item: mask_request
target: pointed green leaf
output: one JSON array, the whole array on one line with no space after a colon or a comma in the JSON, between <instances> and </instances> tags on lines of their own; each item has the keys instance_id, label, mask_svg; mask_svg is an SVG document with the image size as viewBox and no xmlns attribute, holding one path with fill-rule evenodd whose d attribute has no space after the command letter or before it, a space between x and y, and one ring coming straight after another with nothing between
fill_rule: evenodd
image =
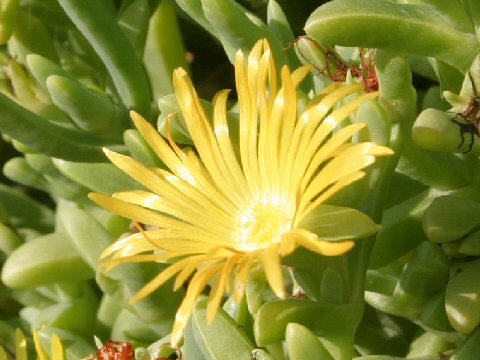
<instances>
[{"instance_id":1,"label":"pointed green leaf","mask_svg":"<svg viewBox=\"0 0 480 360\"><path fill-rule=\"evenodd\" d=\"M315 233L323 240L338 241L349 239L357 239L369 236L377 232L378 226L365 214L357 210L350 208L331 205L326 205L322 204L315 209L304 219L299 223L298 227L306 229Z\"/></svg>"},{"instance_id":2,"label":"pointed green leaf","mask_svg":"<svg viewBox=\"0 0 480 360\"><path fill-rule=\"evenodd\" d=\"M78 252L84 260L93 270L97 269L100 256L103 250L111 244L115 240L96 219L86 212L80 209L76 204L65 201L60 201L57 209L59 216L64 228Z\"/></svg>"},{"instance_id":3,"label":"pointed green leaf","mask_svg":"<svg viewBox=\"0 0 480 360\"><path fill-rule=\"evenodd\" d=\"M412 295L424 298L429 297L443 289L445 284L448 280L450 273L450 262L449 260L438 245L427 241L424 241L416 248L404 269L401 275L399 284L403 290Z\"/></svg>"},{"instance_id":4,"label":"pointed green leaf","mask_svg":"<svg viewBox=\"0 0 480 360\"><path fill-rule=\"evenodd\" d=\"M178 67L182 67L187 71L190 69L186 59L186 52L184 47L181 33L174 9L169 1L161 1L150 18L143 60L150 82L152 89L154 101L158 101L161 97L174 92L172 78L173 70ZM164 35L168 30L168 36Z\"/></svg>"},{"instance_id":5,"label":"pointed green leaf","mask_svg":"<svg viewBox=\"0 0 480 360\"><path fill-rule=\"evenodd\" d=\"M7 259L4 265L2 273L2 280L8 286L14 288L30 288L46 284L50 284L63 281L75 281L93 278L94 274L90 267L86 264L76 251L68 238L64 235L53 233L38 238L25 243L16 249Z\"/></svg>"},{"instance_id":6,"label":"pointed green leaf","mask_svg":"<svg viewBox=\"0 0 480 360\"><path fill-rule=\"evenodd\" d=\"M292 298L294 299L278 300L266 303L258 310L255 320L254 327L254 332L257 345L262 346L284 339L286 327L290 323L297 323L305 326L315 333L327 334L332 337L339 336L348 336L354 332L357 325L358 309L349 305L343 305L320 303L321 302ZM274 323L271 319L275 319Z\"/></svg>"},{"instance_id":7,"label":"pointed green leaf","mask_svg":"<svg viewBox=\"0 0 480 360\"><path fill-rule=\"evenodd\" d=\"M53 103L69 115L74 123L82 130L93 133L100 133L103 137L118 141L127 125L125 120L122 116L121 112L117 110L110 99L105 94L89 89L77 81L68 77L57 75L50 75L46 80L46 86L52 98Z\"/></svg>"},{"instance_id":8,"label":"pointed green leaf","mask_svg":"<svg viewBox=\"0 0 480 360\"><path fill-rule=\"evenodd\" d=\"M102 163L90 163L72 162L58 159L54 159L55 166L67 177L91 190L110 194L119 191L137 189L143 188L140 185L112 164Z\"/></svg>"},{"instance_id":9,"label":"pointed green leaf","mask_svg":"<svg viewBox=\"0 0 480 360\"><path fill-rule=\"evenodd\" d=\"M58 0L61 6L82 34L86 37L106 66L112 78L116 88L125 106L136 111L145 116L149 115L151 96L147 78L141 63L137 58L132 46L112 15L108 12L102 2L82 0Z\"/></svg>"},{"instance_id":10,"label":"pointed green leaf","mask_svg":"<svg viewBox=\"0 0 480 360\"><path fill-rule=\"evenodd\" d=\"M202 6L205 17L215 30L231 62L234 63L235 54L240 48L244 53L248 53L257 40L264 38L268 39L273 52L277 66L286 64L286 57L283 49L285 44L282 44L262 21L253 14L249 12L236 2L229 0L202 0Z\"/></svg>"},{"instance_id":11,"label":"pointed green leaf","mask_svg":"<svg viewBox=\"0 0 480 360\"><path fill-rule=\"evenodd\" d=\"M461 238L470 233L474 230L480 227L480 219L476 215L480 210L480 203L472 200L459 198L452 196L440 196L434 200L425 213L423 221L423 228L426 235L433 242L441 243L453 241Z\"/></svg>"},{"instance_id":12,"label":"pointed green leaf","mask_svg":"<svg viewBox=\"0 0 480 360\"><path fill-rule=\"evenodd\" d=\"M118 24L125 34L132 45L138 58L141 58L145 44L150 14L151 13L149 3L147 0L135 0L127 5L123 10L118 20Z\"/></svg>"},{"instance_id":13,"label":"pointed green leaf","mask_svg":"<svg viewBox=\"0 0 480 360\"><path fill-rule=\"evenodd\" d=\"M475 329L480 323L480 288L479 284L480 268L480 262L477 261L464 267L461 271L457 272L450 280L447 286L445 300L445 306L448 318L453 328L462 333L469 333Z\"/></svg>"},{"instance_id":14,"label":"pointed green leaf","mask_svg":"<svg viewBox=\"0 0 480 360\"><path fill-rule=\"evenodd\" d=\"M219 309L212 324L207 324L206 316L207 298L201 298L197 303L192 315L192 326L195 339L202 353L206 360L251 360L252 356L253 347L245 334L223 310Z\"/></svg>"},{"instance_id":15,"label":"pointed green leaf","mask_svg":"<svg viewBox=\"0 0 480 360\"><path fill-rule=\"evenodd\" d=\"M334 359L316 335L311 332L307 327L294 323L290 323L286 329L286 340L289 357L292 360L316 360L320 359L325 360L332 360Z\"/></svg>"},{"instance_id":16,"label":"pointed green leaf","mask_svg":"<svg viewBox=\"0 0 480 360\"><path fill-rule=\"evenodd\" d=\"M77 161L105 161L105 157L101 150L101 143L96 142L95 138L88 137L76 131L71 130L52 124L34 113L27 110L16 103L5 95L0 94L0 107L2 114L0 118L0 129L2 133L11 137L23 143L32 149L44 154L55 157Z\"/></svg>"},{"instance_id":17,"label":"pointed green leaf","mask_svg":"<svg viewBox=\"0 0 480 360\"><path fill-rule=\"evenodd\" d=\"M480 50L478 41L474 35L458 31L441 16L428 7L419 5L402 4L385 0L372 0L367 2L360 0L335 0L321 6L311 14L305 25L305 32L311 36L329 44L356 47L396 49L403 52L435 57L448 63L464 73ZM461 48L457 47L459 43L464 44Z\"/></svg>"},{"instance_id":18,"label":"pointed green leaf","mask_svg":"<svg viewBox=\"0 0 480 360\"><path fill-rule=\"evenodd\" d=\"M54 213L50 208L32 199L18 190L0 184L0 202L6 210L11 224L18 228L25 227L31 228L39 231L40 232L47 232L53 230Z\"/></svg>"}]
</instances>

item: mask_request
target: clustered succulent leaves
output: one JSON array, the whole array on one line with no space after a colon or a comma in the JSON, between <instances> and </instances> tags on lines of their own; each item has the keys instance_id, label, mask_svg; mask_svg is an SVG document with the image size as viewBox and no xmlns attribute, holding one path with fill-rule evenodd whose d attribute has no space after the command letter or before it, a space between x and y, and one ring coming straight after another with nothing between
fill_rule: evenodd
<instances>
[{"instance_id":1,"label":"clustered succulent leaves","mask_svg":"<svg viewBox=\"0 0 480 360\"><path fill-rule=\"evenodd\" d=\"M0 359L106 359L261 360L478 359L480 347L480 7L478 0L300 0L0 0L0 159L3 171L0 180ZM245 192L255 201L250 212L235 213ZM278 215L275 209L286 193L294 211ZM311 213L301 219L296 212L300 208Z\"/></svg>"}]
</instances>

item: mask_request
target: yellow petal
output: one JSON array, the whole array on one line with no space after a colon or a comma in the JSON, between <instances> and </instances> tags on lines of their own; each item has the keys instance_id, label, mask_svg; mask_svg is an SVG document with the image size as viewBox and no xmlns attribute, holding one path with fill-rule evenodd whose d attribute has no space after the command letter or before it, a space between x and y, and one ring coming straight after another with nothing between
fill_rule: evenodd
<instances>
[{"instance_id":1,"label":"yellow petal","mask_svg":"<svg viewBox=\"0 0 480 360\"><path fill-rule=\"evenodd\" d=\"M204 255L200 255L196 256L193 256L182 259L171 265L165 269L149 282L129 300L129 303L133 303L142 299L150 294L162 285L177 273L182 270L185 265L192 261L195 261L200 258L204 258Z\"/></svg>"},{"instance_id":2,"label":"yellow petal","mask_svg":"<svg viewBox=\"0 0 480 360\"><path fill-rule=\"evenodd\" d=\"M274 292L279 298L285 298L285 293L283 276L278 252L279 248L278 244L274 244L267 247L264 251L264 268L267 279L270 286Z\"/></svg>"},{"instance_id":3,"label":"yellow petal","mask_svg":"<svg viewBox=\"0 0 480 360\"><path fill-rule=\"evenodd\" d=\"M238 256L231 256L225 263L218 277L215 281L209 295L207 306L207 323L212 323L226 289L228 288L228 283L230 279L231 273L238 260L241 257L237 255Z\"/></svg>"},{"instance_id":4,"label":"yellow petal","mask_svg":"<svg viewBox=\"0 0 480 360\"><path fill-rule=\"evenodd\" d=\"M6 353L3 347L3 346L0 345L0 360L8 360Z\"/></svg>"},{"instance_id":5,"label":"yellow petal","mask_svg":"<svg viewBox=\"0 0 480 360\"><path fill-rule=\"evenodd\" d=\"M249 272L253 259L254 255L250 253L247 253L239 260L236 271L236 275L234 281L233 295L235 303L239 303L244 294L247 280Z\"/></svg>"},{"instance_id":6,"label":"yellow petal","mask_svg":"<svg viewBox=\"0 0 480 360\"><path fill-rule=\"evenodd\" d=\"M300 204L293 224L297 224L304 218L314 209L319 205L325 202L329 198L342 189L352 183L364 177L366 172L359 171L348 175L339 180L331 186L326 190L312 202L308 204Z\"/></svg>"},{"instance_id":7,"label":"yellow petal","mask_svg":"<svg viewBox=\"0 0 480 360\"><path fill-rule=\"evenodd\" d=\"M197 272L192 279L189 285L185 296L176 314L171 337L171 344L173 348L178 347L182 332L185 327L198 297L209 281L221 267L221 265L209 264Z\"/></svg>"},{"instance_id":8,"label":"yellow petal","mask_svg":"<svg viewBox=\"0 0 480 360\"><path fill-rule=\"evenodd\" d=\"M49 360L49 357L47 353L43 347L40 341L40 339L37 332L35 331L32 332L33 336L34 344L38 359L39 360Z\"/></svg>"},{"instance_id":9,"label":"yellow petal","mask_svg":"<svg viewBox=\"0 0 480 360\"><path fill-rule=\"evenodd\" d=\"M334 256L341 255L349 251L354 245L354 241L345 241L339 242L327 241L319 239L316 235L306 230L302 229L298 229L296 235L296 239L297 244L306 248L321 255L330 256Z\"/></svg>"},{"instance_id":10,"label":"yellow petal","mask_svg":"<svg viewBox=\"0 0 480 360\"><path fill-rule=\"evenodd\" d=\"M17 328L16 330L15 337L15 344L16 344L15 348L16 360L28 360L27 353L27 348L25 336L21 330Z\"/></svg>"},{"instance_id":11,"label":"yellow petal","mask_svg":"<svg viewBox=\"0 0 480 360\"><path fill-rule=\"evenodd\" d=\"M53 334L51 340L51 346L52 360L64 360L64 352L62 344L59 338L56 334Z\"/></svg>"}]
</instances>

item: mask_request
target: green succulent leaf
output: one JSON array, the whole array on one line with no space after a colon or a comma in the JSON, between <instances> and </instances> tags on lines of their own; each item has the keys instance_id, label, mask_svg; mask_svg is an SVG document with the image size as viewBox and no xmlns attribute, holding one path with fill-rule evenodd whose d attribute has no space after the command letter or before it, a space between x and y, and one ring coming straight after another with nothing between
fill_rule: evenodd
<instances>
[{"instance_id":1,"label":"green succulent leaf","mask_svg":"<svg viewBox=\"0 0 480 360\"><path fill-rule=\"evenodd\" d=\"M261 306L257 313L254 324L254 332L257 345L262 346L285 339L285 331L289 323L297 323L306 327L316 334L326 334L330 337L342 336L348 337L349 332L354 332L352 326L356 321L358 314L350 305L343 305L291 298L293 299L279 300L266 303ZM274 318L275 322L271 323Z\"/></svg>"},{"instance_id":2,"label":"green succulent leaf","mask_svg":"<svg viewBox=\"0 0 480 360\"><path fill-rule=\"evenodd\" d=\"M28 288L65 281L78 281L92 278L94 274L90 267L85 263L66 236L58 233L52 233L35 239L23 244L14 251L7 259L4 265L2 273L2 281L8 286L14 288Z\"/></svg>"},{"instance_id":3,"label":"green succulent leaf","mask_svg":"<svg viewBox=\"0 0 480 360\"><path fill-rule=\"evenodd\" d=\"M59 218L62 223L64 228L78 252L84 260L93 270L97 269L100 256L103 250L111 244L115 240L95 218L85 211L81 209L74 203L64 201L60 201L58 205Z\"/></svg>"},{"instance_id":4,"label":"green succulent leaf","mask_svg":"<svg viewBox=\"0 0 480 360\"><path fill-rule=\"evenodd\" d=\"M0 108L2 112L0 119L0 128L3 134L7 135L23 143L32 149L49 156L76 161L105 161L105 157L101 150L101 143L94 138L85 136L79 132L67 129L49 122L34 113L27 110L3 94L0 94Z\"/></svg>"},{"instance_id":5,"label":"green succulent leaf","mask_svg":"<svg viewBox=\"0 0 480 360\"><path fill-rule=\"evenodd\" d=\"M443 289L445 284L448 280L450 273L450 261L437 244L426 241L419 244L413 253L409 261L401 274L399 284L406 293L425 298L429 297Z\"/></svg>"},{"instance_id":6,"label":"green succulent leaf","mask_svg":"<svg viewBox=\"0 0 480 360\"><path fill-rule=\"evenodd\" d=\"M426 235L431 241L439 243L454 241L472 232L480 227L480 219L475 215L480 209L480 204L472 200L459 198L454 196L440 196L433 201L425 213L423 221L423 228Z\"/></svg>"},{"instance_id":7,"label":"green succulent leaf","mask_svg":"<svg viewBox=\"0 0 480 360\"><path fill-rule=\"evenodd\" d=\"M316 335L304 326L294 323L289 323L286 329L286 341L289 357L292 360L315 360L319 359L330 360L335 360Z\"/></svg>"},{"instance_id":8,"label":"green succulent leaf","mask_svg":"<svg viewBox=\"0 0 480 360\"><path fill-rule=\"evenodd\" d=\"M478 285L478 276L480 276L480 262L476 261L455 274L449 281L446 289L445 306L448 318L453 328L462 333L471 333L480 323L480 288Z\"/></svg>"},{"instance_id":9,"label":"green succulent leaf","mask_svg":"<svg viewBox=\"0 0 480 360\"><path fill-rule=\"evenodd\" d=\"M54 159L54 164L60 171L63 174L70 179L80 184L93 191L112 194L112 193L128 189L140 189L142 185L140 185L122 172L112 164L102 163L92 163L72 162L58 159Z\"/></svg>"},{"instance_id":10,"label":"green succulent leaf","mask_svg":"<svg viewBox=\"0 0 480 360\"><path fill-rule=\"evenodd\" d=\"M377 232L378 226L365 214L357 210L350 208L331 205L326 205L322 204L316 208L300 222L298 226L313 232L319 236L322 240L339 241L349 239L357 239L369 236Z\"/></svg>"},{"instance_id":11,"label":"green succulent leaf","mask_svg":"<svg viewBox=\"0 0 480 360\"><path fill-rule=\"evenodd\" d=\"M101 2L81 0L58 0L61 6L82 34L86 37L106 66L121 98L126 107L133 109L145 116L150 113L150 90L146 74L131 45L126 36L121 30L115 19Z\"/></svg>"},{"instance_id":12,"label":"green succulent leaf","mask_svg":"<svg viewBox=\"0 0 480 360\"><path fill-rule=\"evenodd\" d=\"M188 71L189 67L186 58L186 52L183 45L182 36L173 6L167 1L160 1L154 12L150 18L147 35L145 49L143 56L143 62L151 84L154 101L158 101L163 96L173 93L172 73L175 68L181 67ZM168 36L165 35L168 30Z\"/></svg>"},{"instance_id":13,"label":"green succulent leaf","mask_svg":"<svg viewBox=\"0 0 480 360\"><path fill-rule=\"evenodd\" d=\"M11 224L18 228L28 227L36 230L40 232L47 232L53 230L54 214L52 210L45 205L38 202L32 199L20 191L8 186L0 184L0 203L5 207Z\"/></svg>"},{"instance_id":14,"label":"green succulent leaf","mask_svg":"<svg viewBox=\"0 0 480 360\"><path fill-rule=\"evenodd\" d=\"M455 67L462 72L466 71L480 49L478 41L473 34L459 31L446 21L443 16L435 12L428 6L403 4L385 0L375 0L366 2L361 0L336 0L324 4L311 14L306 23L305 30L307 34L325 43L345 46L388 49L398 50L403 52L435 57ZM465 44L460 48L458 44Z\"/></svg>"},{"instance_id":15,"label":"green succulent leaf","mask_svg":"<svg viewBox=\"0 0 480 360\"><path fill-rule=\"evenodd\" d=\"M192 315L192 326L195 339L202 353L206 360L251 360L254 348L243 331L235 323L223 310L219 310L211 324L207 324L206 316L207 298L201 298L197 303Z\"/></svg>"}]
</instances>

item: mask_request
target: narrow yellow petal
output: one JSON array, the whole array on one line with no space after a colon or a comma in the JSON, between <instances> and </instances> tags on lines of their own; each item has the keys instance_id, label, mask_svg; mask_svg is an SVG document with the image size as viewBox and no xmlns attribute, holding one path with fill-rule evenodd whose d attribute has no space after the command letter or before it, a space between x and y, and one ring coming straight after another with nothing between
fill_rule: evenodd
<instances>
[{"instance_id":1,"label":"narrow yellow petal","mask_svg":"<svg viewBox=\"0 0 480 360\"><path fill-rule=\"evenodd\" d=\"M183 267L192 261L195 261L199 258L204 258L204 255L199 255L195 256L191 256L180 260L166 268L153 279L149 282L129 300L130 304L140 300L150 294L161 286L172 277L177 273L181 271Z\"/></svg>"},{"instance_id":2,"label":"narrow yellow petal","mask_svg":"<svg viewBox=\"0 0 480 360\"><path fill-rule=\"evenodd\" d=\"M238 254L237 256L231 256L225 263L218 277L215 281L210 293L208 300L207 309L207 323L212 323L219 307L224 294L227 290L230 277L231 273L239 258Z\"/></svg>"},{"instance_id":3,"label":"narrow yellow petal","mask_svg":"<svg viewBox=\"0 0 480 360\"><path fill-rule=\"evenodd\" d=\"M238 50L235 60L235 77L239 108L239 146L241 163L244 174L250 188L255 195L259 190L259 180L258 169L255 165L251 163L251 159L252 155L256 155L257 141L256 131L257 133L256 98L254 98L249 89L247 67L243 53ZM254 118L251 114L255 114Z\"/></svg>"},{"instance_id":4,"label":"narrow yellow petal","mask_svg":"<svg viewBox=\"0 0 480 360\"><path fill-rule=\"evenodd\" d=\"M147 122L142 116L135 112L131 110L130 115L136 127L147 142L155 152L157 155L167 166L170 169L179 176L181 175L180 169L184 166L183 165L178 157L163 138L150 123Z\"/></svg>"},{"instance_id":5,"label":"narrow yellow petal","mask_svg":"<svg viewBox=\"0 0 480 360\"><path fill-rule=\"evenodd\" d=\"M43 347L40 341L40 339L37 332L36 331L32 331L35 349L37 354L38 360L49 360L49 357L46 351Z\"/></svg>"},{"instance_id":6,"label":"narrow yellow petal","mask_svg":"<svg viewBox=\"0 0 480 360\"><path fill-rule=\"evenodd\" d=\"M181 197L168 199L152 193L139 190L131 191L116 193L112 196L120 200L164 213L191 224L211 234L216 234L219 239L223 238L231 232L230 223L232 221L225 216L221 218L213 216L209 213L205 212L205 207L196 206L195 202L181 199Z\"/></svg>"},{"instance_id":7,"label":"narrow yellow petal","mask_svg":"<svg viewBox=\"0 0 480 360\"><path fill-rule=\"evenodd\" d=\"M284 187L290 194L295 193L298 183L304 172L303 172L321 143L331 132L338 123L324 118L334 105L347 96L357 91L361 90L361 86L357 84L341 87L334 83L323 90L319 96L320 102L314 99L309 107L300 116L296 124L290 141L283 171L290 176L285 176ZM306 156L307 146L310 146L308 156ZM315 136L315 147L313 147L313 141L312 136ZM317 126L321 123L321 126Z\"/></svg>"},{"instance_id":8,"label":"narrow yellow petal","mask_svg":"<svg viewBox=\"0 0 480 360\"><path fill-rule=\"evenodd\" d=\"M280 298L285 298L285 292L284 283L280 260L278 252L279 252L279 248L278 244L274 244L267 247L264 251L264 268L267 279L270 286L276 295Z\"/></svg>"},{"instance_id":9,"label":"narrow yellow petal","mask_svg":"<svg viewBox=\"0 0 480 360\"><path fill-rule=\"evenodd\" d=\"M175 91L177 95L177 101L184 115L186 123L199 155L211 178L217 186L216 188L208 187L208 191L220 191L221 194L233 202L236 200L232 196L233 192L229 188L231 178L229 172L215 138L215 134L191 82L185 71L176 70L174 74L174 81ZM184 159L182 159L189 168L193 167ZM207 185L202 182L202 186Z\"/></svg>"},{"instance_id":10,"label":"narrow yellow petal","mask_svg":"<svg viewBox=\"0 0 480 360\"><path fill-rule=\"evenodd\" d=\"M303 81L310 71L314 68L312 64L308 64L299 67L292 72L291 77L295 87L296 87ZM284 85L283 81L282 80L282 85Z\"/></svg>"},{"instance_id":11,"label":"narrow yellow petal","mask_svg":"<svg viewBox=\"0 0 480 360\"><path fill-rule=\"evenodd\" d=\"M15 348L16 360L28 360L27 353L27 346L25 337L23 333L20 329L16 328L15 339Z\"/></svg>"},{"instance_id":12,"label":"narrow yellow petal","mask_svg":"<svg viewBox=\"0 0 480 360\"><path fill-rule=\"evenodd\" d=\"M362 123L357 123L345 127L340 130L322 146L314 156L305 172L301 185L302 192L306 186L310 182L311 178L317 170L321 163L330 157L331 153L335 151L338 147L344 143L363 128L366 126Z\"/></svg>"},{"instance_id":13,"label":"narrow yellow petal","mask_svg":"<svg viewBox=\"0 0 480 360\"><path fill-rule=\"evenodd\" d=\"M366 172L359 171L348 175L342 178L335 183L326 190L312 202L308 203L300 203L297 212L294 224L297 224L309 214L313 210L319 205L325 202L329 198L342 189L352 183L364 177Z\"/></svg>"},{"instance_id":14,"label":"narrow yellow petal","mask_svg":"<svg viewBox=\"0 0 480 360\"><path fill-rule=\"evenodd\" d=\"M248 189L244 174L236 157L230 136L227 121L226 106L229 90L225 90L216 94L213 100L214 114L213 116L214 120L214 130L220 151L223 156L226 165L230 173L231 179L232 182L237 185L239 194L243 195L243 199L247 193L248 195Z\"/></svg>"},{"instance_id":15,"label":"narrow yellow petal","mask_svg":"<svg viewBox=\"0 0 480 360\"><path fill-rule=\"evenodd\" d=\"M120 264L127 263L153 262L165 261L166 260L184 255L185 254L171 253L164 253L160 254L149 254L137 255L118 257L106 260L100 263L101 266L106 268L107 271L109 271Z\"/></svg>"},{"instance_id":16,"label":"narrow yellow petal","mask_svg":"<svg viewBox=\"0 0 480 360\"><path fill-rule=\"evenodd\" d=\"M189 285L185 296L176 314L171 337L171 344L174 348L178 346L183 330L185 327L195 305L196 300L209 281L221 267L221 265L209 264L197 272L192 279Z\"/></svg>"},{"instance_id":17,"label":"narrow yellow petal","mask_svg":"<svg viewBox=\"0 0 480 360\"><path fill-rule=\"evenodd\" d=\"M176 277L175 279L174 286L174 291L175 291L180 288L191 275L197 268L206 258L206 256L204 257L200 257L197 259L191 260L187 263Z\"/></svg>"},{"instance_id":18,"label":"narrow yellow petal","mask_svg":"<svg viewBox=\"0 0 480 360\"><path fill-rule=\"evenodd\" d=\"M341 255L349 251L354 245L354 241L345 241L339 242L327 241L319 239L316 235L306 230L302 229L298 229L296 234L295 240L297 244L306 248L321 255L330 256L336 256Z\"/></svg>"},{"instance_id":19,"label":"narrow yellow petal","mask_svg":"<svg viewBox=\"0 0 480 360\"><path fill-rule=\"evenodd\" d=\"M59 337L55 334L53 334L51 340L51 348L52 360L64 360L64 352L62 344Z\"/></svg>"},{"instance_id":20,"label":"narrow yellow petal","mask_svg":"<svg viewBox=\"0 0 480 360\"><path fill-rule=\"evenodd\" d=\"M3 346L0 345L0 360L8 360L7 355L3 347Z\"/></svg>"},{"instance_id":21,"label":"narrow yellow petal","mask_svg":"<svg viewBox=\"0 0 480 360\"><path fill-rule=\"evenodd\" d=\"M236 269L236 273L234 281L233 293L234 301L238 304L241 300L244 294L246 288L246 284L250 268L251 267L254 255L250 253L246 253L239 261Z\"/></svg>"}]
</instances>

